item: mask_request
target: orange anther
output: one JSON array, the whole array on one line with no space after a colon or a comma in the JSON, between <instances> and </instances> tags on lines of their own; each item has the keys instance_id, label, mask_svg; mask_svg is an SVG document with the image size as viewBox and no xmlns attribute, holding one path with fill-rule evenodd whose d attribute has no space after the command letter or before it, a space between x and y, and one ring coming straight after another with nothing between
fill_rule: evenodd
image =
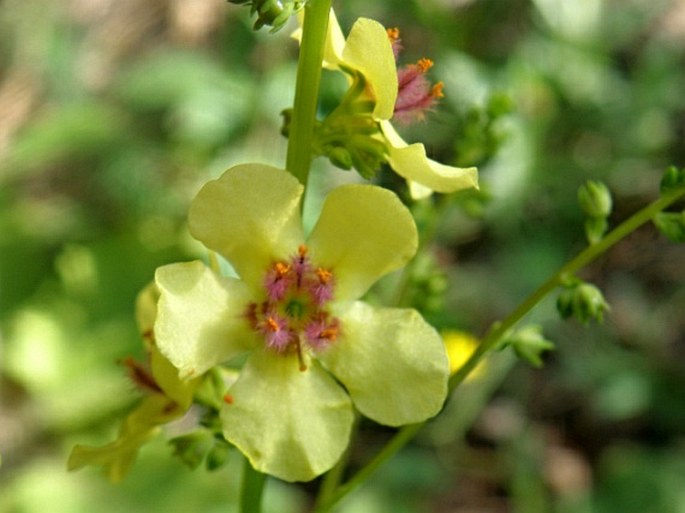
<instances>
[{"instance_id":1,"label":"orange anther","mask_svg":"<svg viewBox=\"0 0 685 513\"><path fill-rule=\"evenodd\" d=\"M277 275L278 277L282 277L286 275L290 270L290 265L287 264L282 262L277 262L274 267Z\"/></svg>"},{"instance_id":2,"label":"orange anther","mask_svg":"<svg viewBox=\"0 0 685 513\"><path fill-rule=\"evenodd\" d=\"M303 244L298 247L298 253L300 257L304 258L307 254L308 253L308 249L306 245Z\"/></svg>"},{"instance_id":3,"label":"orange anther","mask_svg":"<svg viewBox=\"0 0 685 513\"><path fill-rule=\"evenodd\" d=\"M444 83L441 81L433 85L432 89L431 90L431 95L435 98L440 98L444 97L443 89Z\"/></svg>"},{"instance_id":4,"label":"orange anther","mask_svg":"<svg viewBox=\"0 0 685 513\"><path fill-rule=\"evenodd\" d=\"M265 321L267 329L268 329L273 332L275 332L279 331L279 326L277 322L271 317L268 317Z\"/></svg>"},{"instance_id":5,"label":"orange anther","mask_svg":"<svg viewBox=\"0 0 685 513\"><path fill-rule=\"evenodd\" d=\"M400 36L400 31L399 29L395 27L396 28L388 28L387 27L386 32L390 40L394 42L395 41L399 40Z\"/></svg>"},{"instance_id":6,"label":"orange anther","mask_svg":"<svg viewBox=\"0 0 685 513\"><path fill-rule=\"evenodd\" d=\"M321 331L320 336L320 338L323 338L331 341L335 341L337 339L338 331L337 327L330 327Z\"/></svg>"},{"instance_id":7,"label":"orange anther","mask_svg":"<svg viewBox=\"0 0 685 513\"><path fill-rule=\"evenodd\" d=\"M323 284L327 284L330 280L332 278L332 274L329 270L322 268L318 268L316 271L317 277L318 275L319 281Z\"/></svg>"},{"instance_id":8,"label":"orange anther","mask_svg":"<svg viewBox=\"0 0 685 513\"><path fill-rule=\"evenodd\" d=\"M231 405L234 403L234 399L232 395L227 393L223 397L223 402L229 405Z\"/></svg>"},{"instance_id":9,"label":"orange anther","mask_svg":"<svg viewBox=\"0 0 685 513\"><path fill-rule=\"evenodd\" d=\"M427 58L422 58L416 64L420 71L423 73L427 72L433 65L433 61Z\"/></svg>"}]
</instances>

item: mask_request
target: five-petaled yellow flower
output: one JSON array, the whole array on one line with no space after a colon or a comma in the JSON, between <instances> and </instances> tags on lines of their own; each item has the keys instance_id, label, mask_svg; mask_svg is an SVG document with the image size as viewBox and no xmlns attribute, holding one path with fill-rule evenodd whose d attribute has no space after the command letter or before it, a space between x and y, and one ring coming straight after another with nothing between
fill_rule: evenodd
<instances>
[{"instance_id":1,"label":"five-petaled yellow flower","mask_svg":"<svg viewBox=\"0 0 685 513\"><path fill-rule=\"evenodd\" d=\"M403 266L417 250L417 231L410 213L392 192L370 185L347 185L336 188L325 200L320 217L307 238L303 231L299 212L303 186L286 171L259 164L238 165L204 186L192 203L188 220L192 236L230 261L240 278L222 277L198 261L168 265L157 269L156 283L161 293L154 332L158 348L178 368L182 378L192 378L217 365L249 354L235 383L227 391L221 417L225 439L237 446L258 470L289 481L309 480L333 467L348 444L355 409L375 421L392 426L423 421L439 412L446 395L449 366L441 336L413 309L375 307L357 300L382 276Z\"/></svg>"}]
</instances>

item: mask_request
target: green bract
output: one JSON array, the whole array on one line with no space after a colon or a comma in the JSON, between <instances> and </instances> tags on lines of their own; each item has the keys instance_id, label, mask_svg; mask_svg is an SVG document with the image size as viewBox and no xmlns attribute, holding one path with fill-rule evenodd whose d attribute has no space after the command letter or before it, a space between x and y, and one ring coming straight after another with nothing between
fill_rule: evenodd
<instances>
[{"instance_id":1,"label":"green bract","mask_svg":"<svg viewBox=\"0 0 685 513\"><path fill-rule=\"evenodd\" d=\"M324 56L324 67L344 71L352 80L356 72L364 76L368 86L365 90L375 102L373 115L379 123L388 152L388 162L395 171L408 181L413 197L426 197L432 191L447 193L477 186L477 171L475 167L461 168L441 164L427 157L424 145L420 143L407 144L395 130L390 122L393 115L398 92L397 70L391 43L385 28L373 19L359 18L352 27L346 41L334 14L331 10L327 40Z\"/></svg>"},{"instance_id":2,"label":"green bract","mask_svg":"<svg viewBox=\"0 0 685 513\"><path fill-rule=\"evenodd\" d=\"M358 300L378 278L403 266L416 252L418 235L411 215L392 192L370 185L348 185L337 188L327 197L320 216L306 242L300 219L301 184L285 171L262 164L237 165L203 187L191 205L188 224L192 235L231 262L241 279L219 276L199 261L165 266L157 270L156 281L161 293L154 336L160 349L186 379L250 351L237 381L227 391L221 416L225 438L238 447L258 470L288 481L307 481L331 468L346 449L354 416L353 406L374 421L393 426L423 421L439 411L447 393L448 363L440 335L413 309L376 308Z\"/></svg>"}]
</instances>

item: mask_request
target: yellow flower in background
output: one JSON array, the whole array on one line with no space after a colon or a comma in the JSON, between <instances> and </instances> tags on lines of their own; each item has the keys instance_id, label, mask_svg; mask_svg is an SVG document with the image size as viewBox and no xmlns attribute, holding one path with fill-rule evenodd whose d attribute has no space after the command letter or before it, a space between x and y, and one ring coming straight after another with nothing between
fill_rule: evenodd
<instances>
[{"instance_id":1,"label":"yellow flower in background","mask_svg":"<svg viewBox=\"0 0 685 513\"><path fill-rule=\"evenodd\" d=\"M448 356L451 375L455 374L467 361L479 344L479 340L469 333L455 330L443 331L442 336ZM472 380L482 376L485 371L485 362L480 362L466 379Z\"/></svg>"}]
</instances>

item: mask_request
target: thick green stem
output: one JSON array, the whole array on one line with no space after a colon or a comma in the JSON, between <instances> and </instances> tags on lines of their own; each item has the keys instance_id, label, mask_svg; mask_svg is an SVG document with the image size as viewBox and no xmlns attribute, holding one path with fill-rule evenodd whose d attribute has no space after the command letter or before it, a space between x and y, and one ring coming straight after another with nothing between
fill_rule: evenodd
<instances>
[{"instance_id":1,"label":"thick green stem","mask_svg":"<svg viewBox=\"0 0 685 513\"><path fill-rule=\"evenodd\" d=\"M240 513L261 513L261 508L262 498L266 477L266 475L259 472L254 469L249 461L245 459L243 471L239 509Z\"/></svg>"},{"instance_id":2,"label":"thick green stem","mask_svg":"<svg viewBox=\"0 0 685 513\"><path fill-rule=\"evenodd\" d=\"M664 195L626 220L598 242L588 247L565 265L530 295L508 316L502 321L495 324L469 359L449 380L449 391L453 391L463 381L482 359L486 353L496 346L502 336L528 313L545 297L569 277L601 255L618 242L644 224L652 220L657 214L685 196L685 189L679 189ZM410 441L423 427L423 423L404 426L395 435L371 461L331 495L329 501L316 509L316 513L323 513L328 511L340 500L363 483L366 479Z\"/></svg>"},{"instance_id":3,"label":"thick green stem","mask_svg":"<svg viewBox=\"0 0 685 513\"><path fill-rule=\"evenodd\" d=\"M297 74L296 86L292 118L290 124L286 168L306 187L312 156L312 144L313 130L318 102L322 63L328 23L331 0L310 0L304 8L305 12Z\"/></svg>"}]
</instances>

